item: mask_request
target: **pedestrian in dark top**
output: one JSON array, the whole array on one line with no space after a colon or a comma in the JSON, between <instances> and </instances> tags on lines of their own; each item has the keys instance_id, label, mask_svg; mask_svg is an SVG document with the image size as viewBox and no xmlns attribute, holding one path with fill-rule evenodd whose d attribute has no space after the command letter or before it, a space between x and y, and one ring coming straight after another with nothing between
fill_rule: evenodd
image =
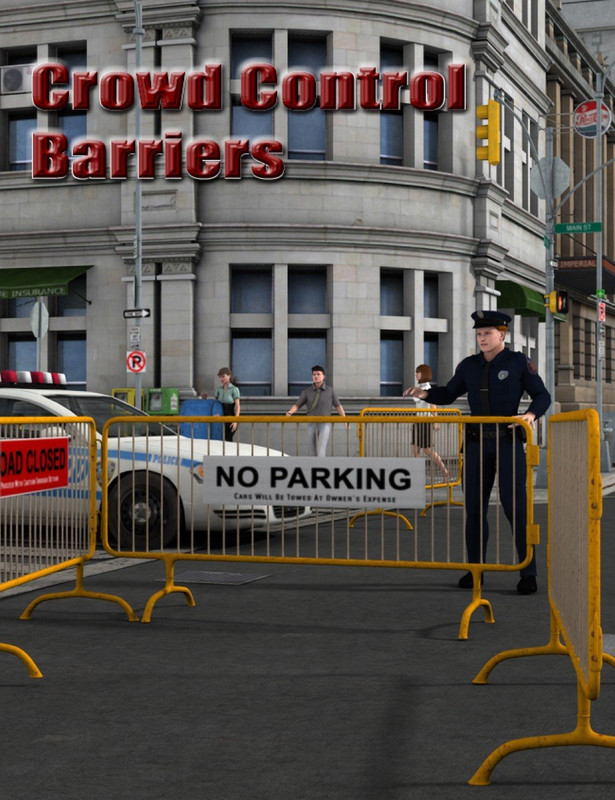
<instances>
[{"instance_id":1,"label":"pedestrian in dark top","mask_svg":"<svg viewBox=\"0 0 615 800\"><path fill-rule=\"evenodd\" d=\"M221 384L216 391L215 398L222 404L224 416L233 416L238 417L240 414L240 393L239 388L231 383L231 370L227 367L222 367L217 374ZM224 433L225 441L232 441L235 432L237 428L237 422L226 422L224 425Z\"/></svg>"},{"instance_id":2,"label":"pedestrian in dark top","mask_svg":"<svg viewBox=\"0 0 615 800\"><path fill-rule=\"evenodd\" d=\"M549 409L551 397L531 360L522 353L509 350L504 344L510 316L498 311L477 311L472 314L480 353L461 360L452 379L444 387L434 387L427 391L415 388L409 394L439 405L449 405L466 392L472 416L518 416L532 426ZM519 428L493 424L480 426L469 425L466 434L465 470L466 544L469 563L485 562L489 531L487 519L489 500L497 468L502 506L514 532L519 562L526 559L526 460ZM535 555L530 564L522 569L517 591L521 594L531 594L537 590ZM525 391L532 401L525 413L518 415L518 406ZM461 588L471 588L474 582L470 572L458 581Z\"/></svg>"},{"instance_id":3,"label":"pedestrian in dark top","mask_svg":"<svg viewBox=\"0 0 615 800\"><path fill-rule=\"evenodd\" d=\"M325 383L325 369L319 365L314 365L312 369L312 385L304 389L297 400L285 414L292 417L301 407L306 406L306 416L330 416L334 407L341 416L345 416L345 412L333 388ZM310 423L309 428L309 438L313 455L323 457L325 456L331 431L331 423Z\"/></svg>"}]
</instances>

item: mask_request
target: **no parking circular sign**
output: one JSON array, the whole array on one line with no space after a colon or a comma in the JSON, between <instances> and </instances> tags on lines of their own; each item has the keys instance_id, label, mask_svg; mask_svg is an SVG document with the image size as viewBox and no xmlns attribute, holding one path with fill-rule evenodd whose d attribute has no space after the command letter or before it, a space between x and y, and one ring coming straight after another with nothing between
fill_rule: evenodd
<instances>
[{"instance_id":1,"label":"no parking circular sign","mask_svg":"<svg viewBox=\"0 0 615 800\"><path fill-rule=\"evenodd\" d=\"M145 352L137 350L127 351L126 362L127 372L135 374L142 374L146 372L146 367L147 361Z\"/></svg>"}]
</instances>

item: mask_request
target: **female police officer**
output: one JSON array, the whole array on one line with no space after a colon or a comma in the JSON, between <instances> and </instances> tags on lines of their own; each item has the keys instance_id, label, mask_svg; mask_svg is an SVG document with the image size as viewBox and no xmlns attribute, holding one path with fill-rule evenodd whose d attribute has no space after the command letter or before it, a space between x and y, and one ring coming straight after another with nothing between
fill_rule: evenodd
<instances>
[{"instance_id":1,"label":"female police officer","mask_svg":"<svg viewBox=\"0 0 615 800\"><path fill-rule=\"evenodd\" d=\"M479 416L518 416L533 427L535 420L546 412L552 400L533 363L523 353L510 350L503 345L511 317L498 311L477 311L472 314L480 353L461 360L452 379L443 387L435 387L428 390L412 389L409 394L439 405L446 405L467 392L471 414ZM502 506L514 532L519 563L526 558L526 465L520 429L496 424L479 426L468 425L465 439L465 462L466 546L470 563L485 561L488 536L487 514L490 495L497 469L499 476L499 487ZM537 590L535 555L530 564L522 570L516 591L529 595ZM533 400L524 414L518 415L518 405L525 390ZM458 581L461 588L472 588L472 573L467 573Z\"/></svg>"}]
</instances>

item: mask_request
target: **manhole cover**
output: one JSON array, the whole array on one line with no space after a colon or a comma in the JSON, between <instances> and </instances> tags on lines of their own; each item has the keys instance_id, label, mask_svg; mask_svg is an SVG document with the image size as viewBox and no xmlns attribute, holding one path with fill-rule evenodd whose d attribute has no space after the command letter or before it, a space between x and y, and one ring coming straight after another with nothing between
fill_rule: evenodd
<instances>
[{"instance_id":1,"label":"manhole cover","mask_svg":"<svg viewBox=\"0 0 615 800\"><path fill-rule=\"evenodd\" d=\"M175 570L175 582L198 583L225 584L237 585L243 584L269 577L267 574L243 573L213 572L195 570L179 571Z\"/></svg>"}]
</instances>

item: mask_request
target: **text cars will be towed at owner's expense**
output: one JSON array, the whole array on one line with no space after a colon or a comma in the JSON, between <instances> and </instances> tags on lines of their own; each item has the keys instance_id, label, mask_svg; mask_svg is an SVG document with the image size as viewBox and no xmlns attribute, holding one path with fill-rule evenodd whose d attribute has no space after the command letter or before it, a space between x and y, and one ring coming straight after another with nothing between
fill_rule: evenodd
<instances>
[{"instance_id":1,"label":"text cars will be towed at owner's expense","mask_svg":"<svg viewBox=\"0 0 615 800\"><path fill-rule=\"evenodd\" d=\"M97 393L57 388L32 388L10 387L0 389L0 419L20 417L91 417L96 423L98 447L97 508L101 502L100 447L103 425L112 418L142 416L143 420L114 423L109 430L107 470L110 544L124 550L154 550L172 544L183 528L218 531L256 528L278 523L284 518L309 515L309 508L250 505L218 506L206 504L202 491L204 465L207 456L281 456L280 451L251 444L229 443L214 439L204 440L180 435L167 425L151 421L147 414L112 396ZM36 436L67 436L72 440L76 432L69 424L55 425L50 421L49 426L37 425ZM10 436L20 437L17 429ZM78 446L79 442L71 441L71 446Z\"/></svg>"}]
</instances>

